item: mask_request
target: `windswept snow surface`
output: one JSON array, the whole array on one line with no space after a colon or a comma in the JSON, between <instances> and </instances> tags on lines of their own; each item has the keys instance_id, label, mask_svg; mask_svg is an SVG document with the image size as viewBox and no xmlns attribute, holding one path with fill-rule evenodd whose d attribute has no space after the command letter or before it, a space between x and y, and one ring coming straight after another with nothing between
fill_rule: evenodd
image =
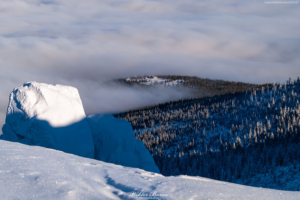
<instances>
[{"instance_id":1,"label":"windswept snow surface","mask_svg":"<svg viewBox=\"0 0 300 200\"><path fill-rule=\"evenodd\" d=\"M36 145L59 150L81 156L100 160L126 166L140 168L152 172L159 173L159 170L155 164L153 158L140 140L136 140L130 123L125 120L117 119L110 115L103 115L99 114L86 117L79 94L77 89L69 86L56 85L52 85L34 82L28 82L22 86L14 89L10 96L6 119L6 123L3 127L3 133L0 138L5 140L19 142L31 145Z\"/></svg>"},{"instance_id":2,"label":"windswept snow surface","mask_svg":"<svg viewBox=\"0 0 300 200\"><path fill-rule=\"evenodd\" d=\"M93 142L89 125L85 117L86 117L79 94L77 89L69 86L55 85L33 82L28 82L22 86L14 89L10 95L6 118L6 123L2 130L3 132L2 139L21 142L27 144L37 145L60 150L82 156L92 158L94 157L94 153Z\"/></svg>"},{"instance_id":3,"label":"windswept snow surface","mask_svg":"<svg viewBox=\"0 0 300 200\"><path fill-rule=\"evenodd\" d=\"M144 171L139 169L120 166L91 159L77 156L54 150L36 146L31 146L0 140L0 189L1 199L68 199L72 200L77 199L152 199L174 199L178 200L197 199L286 199L300 199L300 192L291 192L245 186L212 180L204 178L184 176L170 177L165 177L159 174Z\"/></svg>"}]
</instances>

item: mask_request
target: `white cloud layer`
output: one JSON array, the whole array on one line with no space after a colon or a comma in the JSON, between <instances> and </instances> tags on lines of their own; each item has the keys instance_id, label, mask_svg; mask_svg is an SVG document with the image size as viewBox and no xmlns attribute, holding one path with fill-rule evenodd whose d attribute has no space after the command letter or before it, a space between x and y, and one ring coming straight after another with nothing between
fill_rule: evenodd
<instances>
[{"instance_id":1,"label":"white cloud layer","mask_svg":"<svg viewBox=\"0 0 300 200\"><path fill-rule=\"evenodd\" d=\"M163 92L155 94L138 90L126 90L114 87L115 91L100 83L109 79L136 75L153 74L179 74L238 81L261 83L285 80L290 75L294 77L300 73L300 15L299 8L300 4L265 4L263 0L241 1L233 0L227 1L215 0L207 2L192 0L181 1L177 0L123 0L119 1L109 0L98 1L94 0L6 0L0 2L0 66L1 70L0 79L0 123L4 120L9 94L13 88L31 80L49 83L57 83L71 85L79 88L87 112L114 112L148 104L161 102L173 98L182 97L176 90L167 95Z\"/></svg>"}]
</instances>

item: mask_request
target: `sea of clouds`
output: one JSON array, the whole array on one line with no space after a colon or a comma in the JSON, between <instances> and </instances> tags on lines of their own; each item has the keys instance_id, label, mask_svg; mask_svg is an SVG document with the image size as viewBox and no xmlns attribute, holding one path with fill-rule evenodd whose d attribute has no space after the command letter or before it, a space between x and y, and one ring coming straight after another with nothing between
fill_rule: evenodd
<instances>
[{"instance_id":1,"label":"sea of clouds","mask_svg":"<svg viewBox=\"0 0 300 200\"><path fill-rule=\"evenodd\" d=\"M123 0L119 1L111 0L6 0L0 2L0 108L0 125L4 123L9 94L14 88L28 81L37 81L46 83L71 85L78 88L87 114L104 112L113 113L175 99L184 98L187 94L181 91L173 90L143 90L115 85L109 85L102 83L111 79L136 75L153 74L175 74L257 83L262 83L286 80L290 75L294 79L300 72L300 19L299 4L266 4L261 0L247 1L231 0L227 1L215 0L207 2L192 0Z\"/></svg>"}]
</instances>

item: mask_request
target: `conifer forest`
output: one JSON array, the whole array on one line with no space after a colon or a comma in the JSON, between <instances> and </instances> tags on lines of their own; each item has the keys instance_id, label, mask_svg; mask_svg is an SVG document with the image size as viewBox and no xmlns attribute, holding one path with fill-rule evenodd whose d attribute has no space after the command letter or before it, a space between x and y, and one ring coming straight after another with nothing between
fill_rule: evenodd
<instances>
[{"instance_id":1,"label":"conifer forest","mask_svg":"<svg viewBox=\"0 0 300 200\"><path fill-rule=\"evenodd\" d=\"M259 89L254 88L248 91L203 98L176 101L138 110L130 111L116 115L116 117L126 119L131 123L137 139L142 141L153 157L161 173L166 176L185 175L205 177L234 183L278 189L300 190L300 183L298 183L300 166L300 108L299 104L300 96L300 76L295 80L289 79L283 83L274 83ZM288 179L290 184L284 184Z\"/></svg>"}]
</instances>

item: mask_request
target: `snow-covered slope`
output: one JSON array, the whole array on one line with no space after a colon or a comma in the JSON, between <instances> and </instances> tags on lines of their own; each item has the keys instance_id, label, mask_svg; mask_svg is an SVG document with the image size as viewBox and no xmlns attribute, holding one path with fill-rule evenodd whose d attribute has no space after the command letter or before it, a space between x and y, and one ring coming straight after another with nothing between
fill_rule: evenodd
<instances>
[{"instance_id":1,"label":"snow-covered slope","mask_svg":"<svg viewBox=\"0 0 300 200\"><path fill-rule=\"evenodd\" d=\"M21 142L27 144L39 145L86 157L93 158L94 154L93 141L90 133L91 131L87 121L80 97L77 89L69 86L55 85L46 84L34 82L28 82L22 86L14 89L10 95L6 118L6 122L3 128L3 134L2 139Z\"/></svg>"},{"instance_id":2,"label":"snow-covered slope","mask_svg":"<svg viewBox=\"0 0 300 200\"><path fill-rule=\"evenodd\" d=\"M211 180L204 178L183 176L171 177L165 177L159 174L144 171L139 169L120 166L77 156L58 151L36 146L31 146L0 140L0 189L1 199L68 199L72 200L77 199L151 199L148 195L160 195L163 197L157 199L221 199L300 199L300 192L291 192L251 187ZM145 197L136 197L140 195Z\"/></svg>"},{"instance_id":3,"label":"snow-covered slope","mask_svg":"<svg viewBox=\"0 0 300 200\"><path fill-rule=\"evenodd\" d=\"M87 118L91 128L93 139L95 146L95 159L107 162L124 165L125 166L141 168L142 169L153 172L160 173L158 168L155 164L153 160L148 151L140 140L136 140L133 136L133 132L132 127L126 120L115 118L111 115L96 114L98 115L91 115Z\"/></svg>"},{"instance_id":4,"label":"snow-covered slope","mask_svg":"<svg viewBox=\"0 0 300 200\"><path fill-rule=\"evenodd\" d=\"M142 142L135 139L130 123L125 120L117 119L110 115L94 115L86 117L79 94L77 89L69 86L56 85L52 85L34 82L28 82L22 86L14 89L10 95L6 119L6 123L2 129L3 133L0 138L5 140L19 142L26 144L46 147L85 157L92 158L126 166L140 168L149 171L159 173L159 171L148 151Z\"/></svg>"},{"instance_id":5,"label":"snow-covered slope","mask_svg":"<svg viewBox=\"0 0 300 200\"><path fill-rule=\"evenodd\" d=\"M147 86L158 84L165 84L167 86L174 86L179 85L184 83L184 80L180 79L176 80L171 80L167 79L159 78L155 76L151 75L152 76L148 76L137 78L126 78L126 82L137 82L141 84L142 85L149 85Z\"/></svg>"}]
</instances>

